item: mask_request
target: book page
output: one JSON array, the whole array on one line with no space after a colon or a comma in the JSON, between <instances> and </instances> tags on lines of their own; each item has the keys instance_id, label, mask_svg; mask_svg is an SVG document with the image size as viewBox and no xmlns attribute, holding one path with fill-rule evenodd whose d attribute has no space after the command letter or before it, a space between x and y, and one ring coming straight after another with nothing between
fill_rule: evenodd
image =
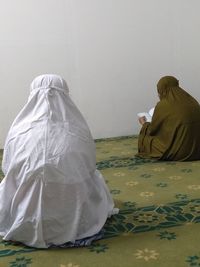
<instances>
[{"instance_id":1,"label":"book page","mask_svg":"<svg viewBox=\"0 0 200 267\"><path fill-rule=\"evenodd\" d=\"M143 117L144 116L145 117L147 122L151 122L152 120L152 118L154 111L155 108L154 107L150 109L149 112L142 112L137 114L138 117Z\"/></svg>"},{"instance_id":2,"label":"book page","mask_svg":"<svg viewBox=\"0 0 200 267\"><path fill-rule=\"evenodd\" d=\"M145 117L147 122L151 122L152 117L151 117L149 113L143 112L144 113L140 113L136 114L139 116L137 117L143 117L144 116Z\"/></svg>"}]
</instances>

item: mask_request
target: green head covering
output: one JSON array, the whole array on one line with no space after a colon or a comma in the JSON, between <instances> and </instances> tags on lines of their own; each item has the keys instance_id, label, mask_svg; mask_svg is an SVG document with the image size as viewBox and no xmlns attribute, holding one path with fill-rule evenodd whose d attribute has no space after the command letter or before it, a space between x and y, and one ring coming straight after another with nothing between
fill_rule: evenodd
<instances>
[{"instance_id":1,"label":"green head covering","mask_svg":"<svg viewBox=\"0 0 200 267\"><path fill-rule=\"evenodd\" d=\"M165 76L163 77L159 80L159 81L157 85L157 90L159 94L160 98L161 99L167 96L170 90L175 87L179 87L179 82L175 77L171 76Z\"/></svg>"}]
</instances>

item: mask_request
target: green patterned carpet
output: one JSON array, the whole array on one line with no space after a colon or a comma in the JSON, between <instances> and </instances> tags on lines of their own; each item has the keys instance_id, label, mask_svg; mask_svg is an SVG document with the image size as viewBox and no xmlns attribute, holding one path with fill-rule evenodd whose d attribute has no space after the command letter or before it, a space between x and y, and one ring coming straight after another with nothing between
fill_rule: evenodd
<instances>
[{"instance_id":1,"label":"green patterned carpet","mask_svg":"<svg viewBox=\"0 0 200 267\"><path fill-rule=\"evenodd\" d=\"M0 240L0 267L97 267L177 267L200 266L200 161L192 162L159 162L148 160L141 160L134 158L137 148L137 137L126 137L122 138L117 138L101 140L97 140L96 144L97 150L97 167L103 174L109 187L115 201L116 206L120 208L120 213L108 220L105 226L105 238L92 244L92 246L84 248L40 250L19 246Z\"/></svg>"}]
</instances>

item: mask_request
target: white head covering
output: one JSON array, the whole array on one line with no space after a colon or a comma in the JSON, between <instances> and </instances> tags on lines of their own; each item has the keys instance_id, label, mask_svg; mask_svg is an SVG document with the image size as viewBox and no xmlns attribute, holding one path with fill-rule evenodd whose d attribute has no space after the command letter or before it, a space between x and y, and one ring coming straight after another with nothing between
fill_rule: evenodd
<instances>
[{"instance_id":1,"label":"white head covering","mask_svg":"<svg viewBox=\"0 0 200 267\"><path fill-rule=\"evenodd\" d=\"M60 125L65 132L63 138L68 134L79 136L81 138L88 141L93 142L91 134L86 121L69 96L69 90L66 82L59 75L47 74L45 75L41 75L35 78L31 84L30 89L30 94L27 102L24 107L15 119L9 131L4 148L4 155L2 165L3 172L6 173L10 159L8 158L11 153L7 152L8 147L7 144L17 136L23 135L28 132L36 126L40 126L43 125L43 127L49 129L49 124L54 130L49 131L49 138L58 138L57 143L58 145L60 140L62 146L61 132ZM31 145L36 145L33 141ZM31 149L29 143L29 151ZM56 127L58 123L59 127ZM38 140L32 140L36 142Z\"/></svg>"},{"instance_id":2,"label":"white head covering","mask_svg":"<svg viewBox=\"0 0 200 267\"><path fill-rule=\"evenodd\" d=\"M57 75L45 74L47 75L41 75L35 78L31 84L30 89L30 95L26 104L14 121L10 130L10 134L16 129L18 133L22 127L30 127L30 125L39 122L49 120L54 123L62 122L67 123L76 128L78 128L78 131L84 132L84 135L90 136L90 131L82 115L74 104L69 96L69 90L67 84L64 79Z\"/></svg>"},{"instance_id":3,"label":"white head covering","mask_svg":"<svg viewBox=\"0 0 200 267\"><path fill-rule=\"evenodd\" d=\"M8 134L5 146L3 160L3 169L5 177L0 185L0 234L6 240L13 240L20 241L30 246L47 247L51 244L57 245L96 234L100 231L104 224L108 215L112 212L114 204L101 174L96 170L95 151L95 146L88 127L82 115L69 97L69 91L66 83L59 75L41 75L32 82L28 101L13 123Z\"/></svg>"},{"instance_id":4,"label":"white head covering","mask_svg":"<svg viewBox=\"0 0 200 267\"><path fill-rule=\"evenodd\" d=\"M42 90L54 89L60 91L61 91L66 94L70 93L69 92L69 89L66 82L61 76L53 74L48 74L44 75L41 75L35 78L32 82L30 88L30 92L33 92L33 90L44 89Z\"/></svg>"}]
</instances>

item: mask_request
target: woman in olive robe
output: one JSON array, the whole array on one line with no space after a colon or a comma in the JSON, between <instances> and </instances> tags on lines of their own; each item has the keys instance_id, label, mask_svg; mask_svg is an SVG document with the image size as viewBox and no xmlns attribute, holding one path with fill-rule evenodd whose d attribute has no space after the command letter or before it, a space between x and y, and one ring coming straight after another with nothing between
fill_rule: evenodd
<instances>
[{"instance_id":1,"label":"woman in olive robe","mask_svg":"<svg viewBox=\"0 0 200 267\"><path fill-rule=\"evenodd\" d=\"M175 77L169 76L165 76L158 81L157 88L158 94L160 99L155 108L151 122L146 122L144 117L140 118L139 120L142 126L139 136L138 145L138 153L136 156L143 158L152 158L163 160L181 161L196 160L200 160L200 105L194 98L181 88L179 86L179 82Z\"/></svg>"}]
</instances>

